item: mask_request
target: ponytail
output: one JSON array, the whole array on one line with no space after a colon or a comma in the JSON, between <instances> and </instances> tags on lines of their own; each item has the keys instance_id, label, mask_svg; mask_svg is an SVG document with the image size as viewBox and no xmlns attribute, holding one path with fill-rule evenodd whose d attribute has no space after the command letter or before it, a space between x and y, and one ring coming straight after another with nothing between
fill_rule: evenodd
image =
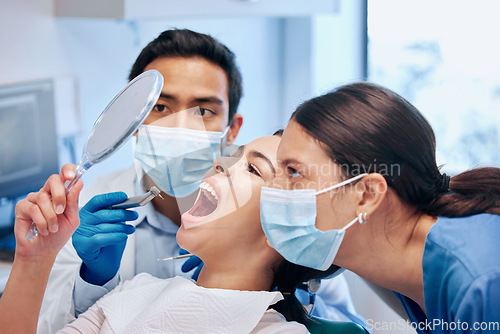
<instances>
[{"instance_id":1,"label":"ponytail","mask_svg":"<svg viewBox=\"0 0 500 334\"><path fill-rule=\"evenodd\" d=\"M426 207L422 208L422 211L433 216L443 216L451 218L456 217L463 217L483 213L488 213L500 215L500 168L490 167L484 167L470 170L452 177L449 182L449 189L442 189L441 193L437 194L435 200Z\"/></svg>"}]
</instances>

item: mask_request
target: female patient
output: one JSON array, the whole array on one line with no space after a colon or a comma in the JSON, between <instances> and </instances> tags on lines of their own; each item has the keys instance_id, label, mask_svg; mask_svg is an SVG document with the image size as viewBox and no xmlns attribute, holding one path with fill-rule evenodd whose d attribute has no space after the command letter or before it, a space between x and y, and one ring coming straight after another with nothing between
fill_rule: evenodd
<instances>
[{"instance_id":1,"label":"female patient","mask_svg":"<svg viewBox=\"0 0 500 334\"><path fill-rule=\"evenodd\" d=\"M202 183L197 201L189 211L182 215L182 224L177 235L179 245L202 259L205 264L199 276L197 284L180 277L164 280L143 273L120 285L60 332L65 333L83 333L209 332L243 333L308 332L302 324L306 319L306 313L293 294L297 285L312 278L326 277L336 271L336 266L322 272L294 265L286 261L269 245L261 227L259 213L260 188L272 184L276 171L276 154L280 136L270 136L257 139L239 150L232 158L221 158L214 163L215 172ZM82 187L80 181L65 198L63 182L74 177L74 166L64 166L61 175L53 175L39 192L31 194L17 205L15 230L17 245L13 269L0 303L0 332L15 332L34 333L39 310L49 272L57 253L78 226L78 194ZM31 240L25 238L32 220L42 235Z\"/></svg>"}]
</instances>

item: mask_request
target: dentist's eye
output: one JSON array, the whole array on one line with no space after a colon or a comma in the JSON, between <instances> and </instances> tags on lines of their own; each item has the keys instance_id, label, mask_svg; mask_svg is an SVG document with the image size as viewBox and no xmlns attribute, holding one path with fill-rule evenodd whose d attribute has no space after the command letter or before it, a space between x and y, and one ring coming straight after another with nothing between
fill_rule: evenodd
<instances>
[{"instance_id":1,"label":"dentist's eye","mask_svg":"<svg viewBox=\"0 0 500 334\"><path fill-rule=\"evenodd\" d=\"M167 107L167 106L160 104L156 104L158 105L155 105L153 110L157 112L166 112L168 108Z\"/></svg>"},{"instance_id":2,"label":"dentist's eye","mask_svg":"<svg viewBox=\"0 0 500 334\"><path fill-rule=\"evenodd\" d=\"M203 108L199 108L199 110L198 114L203 117L213 115L216 113L211 110Z\"/></svg>"},{"instance_id":3,"label":"dentist's eye","mask_svg":"<svg viewBox=\"0 0 500 334\"><path fill-rule=\"evenodd\" d=\"M258 176L261 177L260 173L258 171L252 164L248 163L246 164L249 172Z\"/></svg>"},{"instance_id":4,"label":"dentist's eye","mask_svg":"<svg viewBox=\"0 0 500 334\"><path fill-rule=\"evenodd\" d=\"M301 175L297 170L292 167L288 166L286 167L287 175L292 178L300 177Z\"/></svg>"}]
</instances>

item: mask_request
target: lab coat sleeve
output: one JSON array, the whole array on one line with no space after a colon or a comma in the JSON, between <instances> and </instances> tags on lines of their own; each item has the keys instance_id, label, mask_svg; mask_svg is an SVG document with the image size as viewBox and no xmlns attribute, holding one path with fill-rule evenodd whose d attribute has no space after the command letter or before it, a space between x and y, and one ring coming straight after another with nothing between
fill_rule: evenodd
<instances>
[{"instance_id":1,"label":"lab coat sleeve","mask_svg":"<svg viewBox=\"0 0 500 334\"><path fill-rule=\"evenodd\" d=\"M463 331L458 330L454 333L491 333L500 331L500 272L496 271L476 278L469 286L461 298L455 298L449 311L451 316L450 319L454 319L458 323L462 323L466 322L468 329Z\"/></svg>"},{"instance_id":2,"label":"lab coat sleeve","mask_svg":"<svg viewBox=\"0 0 500 334\"><path fill-rule=\"evenodd\" d=\"M324 279L321 281L321 285L316 295L314 308L311 315L335 321L352 321L366 328L366 321L356 312L351 298L347 282L343 274L337 276L329 279Z\"/></svg>"},{"instance_id":3,"label":"lab coat sleeve","mask_svg":"<svg viewBox=\"0 0 500 334\"><path fill-rule=\"evenodd\" d=\"M117 273L112 279L102 286L94 285L84 281L79 273L76 277L73 295L74 303L75 315L78 316L83 313L88 309L100 298L112 290L118 285L119 281L119 274Z\"/></svg>"}]
</instances>

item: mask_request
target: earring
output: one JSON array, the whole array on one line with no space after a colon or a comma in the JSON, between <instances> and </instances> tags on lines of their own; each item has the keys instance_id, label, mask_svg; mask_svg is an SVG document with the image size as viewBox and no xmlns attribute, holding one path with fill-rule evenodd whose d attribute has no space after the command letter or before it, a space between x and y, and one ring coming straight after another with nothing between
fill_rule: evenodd
<instances>
[{"instance_id":1,"label":"earring","mask_svg":"<svg viewBox=\"0 0 500 334\"><path fill-rule=\"evenodd\" d=\"M367 220L367 214L366 212L364 213L360 213L358 217L358 220L360 224L365 224Z\"/></svg>"}]
</instances>

